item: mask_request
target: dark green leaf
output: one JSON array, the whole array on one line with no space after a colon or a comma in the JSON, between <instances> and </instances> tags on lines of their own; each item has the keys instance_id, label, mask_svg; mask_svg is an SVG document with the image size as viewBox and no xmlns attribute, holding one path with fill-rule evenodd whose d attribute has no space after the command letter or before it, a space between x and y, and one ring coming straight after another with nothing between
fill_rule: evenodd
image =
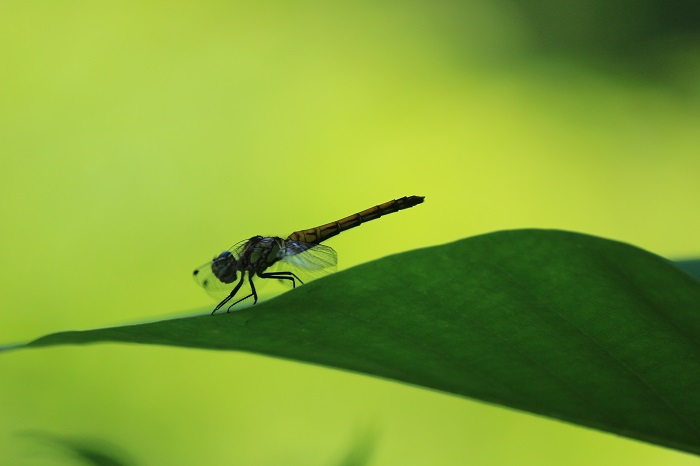
<instances>
[{"instance_id":1,"label":"dark green leaf","mask_svg":"<svg viewBox=\"0 0 700 466\"><path fill-rule=\"evenodd\" d=\"M139 325L49 335L26 345L32 347L114 341L254 352L353 370L491 402L699 454L700 448L700 284L666 260L629 245L579 234L556 231L525 230L500 232L384 258L303 286L271 301L235 313L171 320Z\"/></svg>"},{"instance_id":2,"label":"dark green leaf","mask_svg":"<svg viewBox=\"0 0 700 466\"><path fill-rule=\"evenodd\" d=\"M693 277L697 280L700 280L700 260L687 260L675 262L676 266L685 272Z\"/></svg>"}]
</instances>

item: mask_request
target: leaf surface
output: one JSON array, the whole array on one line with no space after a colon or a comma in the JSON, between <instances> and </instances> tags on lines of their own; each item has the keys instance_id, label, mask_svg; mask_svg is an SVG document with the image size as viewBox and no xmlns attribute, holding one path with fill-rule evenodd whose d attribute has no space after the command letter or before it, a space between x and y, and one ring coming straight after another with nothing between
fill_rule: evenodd
<instances>
[{"instance_id":1,"label":"leaf surface","mask_svg":"<svg viewBox=\"0 0 700 466\"><path fill-rule=\"evenodd\" d=\"M482 400L690 452L700 454L700 283L665 259L626 244L576 233L544 230L519 230L498 232L383 258L304 285L275 299L231 314L209 315L128 326L52 334L29 343L25 347L104 342L124 342L252 352L351 370ZM694 261L680 266L692 274Z\"/></svg>"}]
</instances>

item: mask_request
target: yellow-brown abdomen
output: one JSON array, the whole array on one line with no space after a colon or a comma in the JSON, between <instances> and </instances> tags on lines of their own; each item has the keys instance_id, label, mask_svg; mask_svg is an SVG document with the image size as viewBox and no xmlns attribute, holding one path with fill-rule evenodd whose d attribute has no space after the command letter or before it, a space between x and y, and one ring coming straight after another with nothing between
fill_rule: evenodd
<instances>
[{"instance_id":1,"label":"yellow-brown abdomen","mask_svg":"<svg viewBox=\"0 0 700 466\"><path fill-rule=\"evenodd\" d=\"M364 223L378 218L382 216L412 207L423 202L424 196L409 196L386 202L341 219L314 228L298 231L291 234L287 239L292 240L318 244L338 234L343 231L356 227Z\"/></svg>"}]
</instances>

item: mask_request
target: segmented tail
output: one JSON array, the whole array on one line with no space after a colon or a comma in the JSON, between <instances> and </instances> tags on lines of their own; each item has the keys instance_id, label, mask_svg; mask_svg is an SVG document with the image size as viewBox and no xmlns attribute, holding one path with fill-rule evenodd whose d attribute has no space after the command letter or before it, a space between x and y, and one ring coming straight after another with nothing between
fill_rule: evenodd
<instances>
[{"instance_id":1,"label":"segmented tail","mask_svg":"<svg viewBox=\"0 0 700 466\"><path fill-rule=\"evenodd\" d=\"M314 228L297 231L289 235L288 240L292 240L318 244L346 230L357 227L363 223L382 217L382 216L415 206L423 202L424 196L408 196L381 204L367 209L339 220L322 225Z\"/></svg>"}]
</instances>

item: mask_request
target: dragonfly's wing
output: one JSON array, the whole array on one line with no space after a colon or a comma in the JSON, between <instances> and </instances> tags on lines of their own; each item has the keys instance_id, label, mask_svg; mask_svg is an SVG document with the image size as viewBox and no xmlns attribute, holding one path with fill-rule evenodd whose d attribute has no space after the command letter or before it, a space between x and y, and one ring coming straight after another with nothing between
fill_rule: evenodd
<instances>
[{"instance_id":1,"label":"dragonfly's wing","mask_svg":"<svg viewBox=\"0 0 700 466\"><path fill-rule=\"evenodd\" d=\"M284 248L282 252L280 261L275 264L275 270L280 271L288 271L294 273L305 282L333 273L337 270L337 253L330 247L323 245L290 240L286 240L284 244Z\"/></svg>"},{"instance_id":2,"label":"dragonfly's wing","mask_svg":"<svg viewBox=\"0 0 700 466\"><path fill-rule=\"evenodd\" d=\"M222 299L227 296L234 287L237 281L230 283L225 283L218 279L212 270L212 265L213 261L209 261L195 269L193 273L193 277L196 283L206 290L209 295L217 299ZM245 240L235 244L229 250L237 260L241 253L245 248L249 240Z\"/></svg>"}]
</instances>

